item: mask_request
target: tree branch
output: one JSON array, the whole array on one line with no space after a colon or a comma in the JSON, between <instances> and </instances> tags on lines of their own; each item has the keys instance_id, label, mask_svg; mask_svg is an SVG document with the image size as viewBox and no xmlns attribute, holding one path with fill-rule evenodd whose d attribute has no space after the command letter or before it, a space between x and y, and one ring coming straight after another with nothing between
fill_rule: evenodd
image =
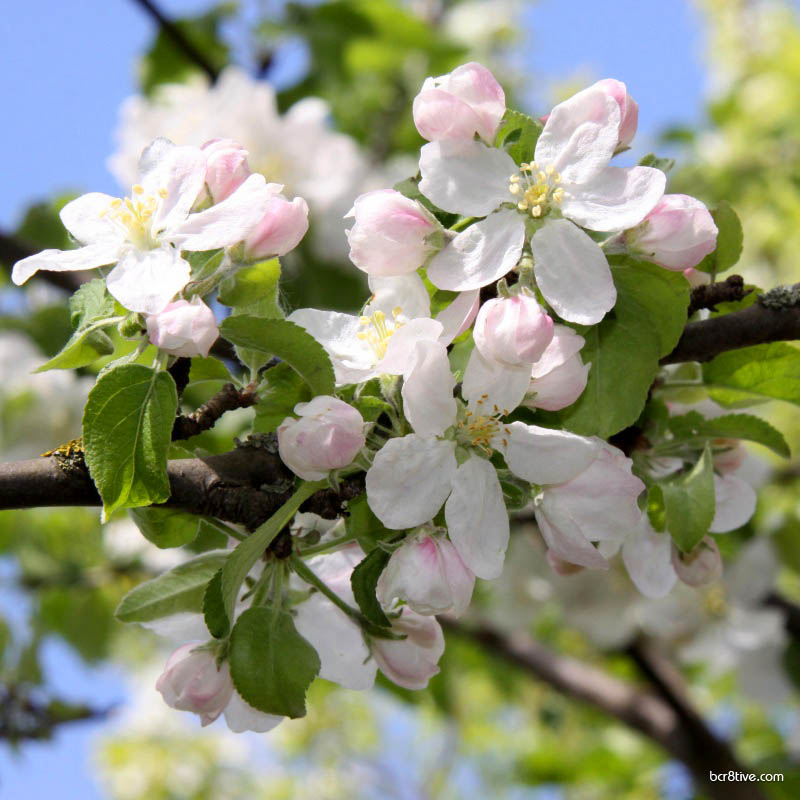
<instances>
[{"instance_id":1,"label":"tree branch","mask_svg":"<svg viewBox=\"0 0 800 800\"><path fill-rule=\"evenodd\" d=\"M687 312L689 317L701 309L707 309L716 310L717 305L724 302L733 302L740 301L754 290L744 288L744 279L739 275L730 275L726 280L709 284L704 284L694 287L691 292L690 304Z\"/></svg>"},{"instance_id":2,"label":"tree branch","mask_svg":"<svg viewBox=\"0 0 800 800\"><path fill-rule=\"evenodd\" d=\"M10 234L0 231L0 262L10 270L16 262L39 252L38 248L33 248ZM90 277L86 271L71 271L63 272L41 271L36 276L49 283L62 289L73 292L83 284Z\"/></svg>"},{"instance_id":3,"label":"tree branch","mask_svg":"<svg viewBox=\"0 0 800 800\"><path fill-rule=\"evenodd\" d=\"M134 0L134 2L144 9L157 23L161 29L183 53L188 59L196 64L209 78L212 83L216 81L219 74L217 69L208 61L204 55L184 34L178 25L166 17L156 4L148 0Z\"/></svg>"},{"instance_id":4,"label":"tree branch","mask_svg":"<svg viewBox=\"0 0 800 800\"><path fill-rule=\"evenodd\" d=\"M792 299L794 291L800 290L800 283L788 289L780 287L758 298L758 302L743 310L701 321L688 323L674 350L660 361L663 365L691 361L705 362L726 351L772 342L800 339L800 305ZM778 302L774 298L787 295L787 302Z\"/></svg>"},{"instance_id":5,"label":"tree branch","mask_svg":"<svg viewBox=\"0 0 800 800\"><path fill-rule=\"evenodd\" d=\"M547 683L560 693L592 706L642 733L688 767L699 785L715 800L763 800L763 796L752 783L710 782L708 772L747 771L737 761L726 745L713 736L696 713L675 702L678 695L661 690L666 681L657 669L647 675L656 685L658 695L643 691L588 664L558 653L526 637L505 637L490 627L468 628L443 616L438 619L449 633L473 641L497 656Z\"/></svg>"}]
</instances>

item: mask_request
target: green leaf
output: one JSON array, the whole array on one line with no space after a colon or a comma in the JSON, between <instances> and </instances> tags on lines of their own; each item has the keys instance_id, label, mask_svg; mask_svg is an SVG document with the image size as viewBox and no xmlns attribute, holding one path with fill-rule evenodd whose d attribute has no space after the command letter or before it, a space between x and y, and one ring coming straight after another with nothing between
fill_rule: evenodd
<instances>
[{"instance_id":1,"label":"green leaf","mask_svg":"<svg viewBox=\"0 0 800 800\"><path fill-rule=\"evenodd\" d=\"M244 579L278 533L291 521L300 505L316 491L327 486L327 481L302 483L289 500L271 517L233 550L223 569L221 580L221 590L224 607L228 620L232 620L238 593Z\"/></svg>"},{"instance_id":2,"label":"green leaf","mask_svg":"<svg viewBox=\"0 0 800 800\"><path fill-rule=\"evenodd\" d=\"M326 351L309 333L299 326L286 320L270 319L248 316L237 316L225 319L220 326L222 336L236 345L252 349L269 356L276 356L291 366L308 384L314 395L332 395L335 387L334 371Z\"/></svg>"},{"instance_id":3,"label":"green leaf","mask_svg":"<svg viewBox=\"0 0 800 800\"><path fill-rule=\"evenodd\" d=\"M496 145L506 150L514 161L518 164L532 161L534 157L535 146L543 129L542 123L521 112L508 109L505 113L496 136Z\"/></svg>"},{"instance_id":4,"label":"green leaf","mask_svg":"<svg viewBox=\"0 0 800 800\"><path fill-rule=\"evenodd\" d=\"M775 342L722 353L703 366L703 376L710 398L724 407L733 408L751 405L755 402L777 398L800 406L800 349L786 342Z\"/></svg>"},{"instance_id":5,"label":"green leaf","mask_svg":"<svg viewBox=\"0 0 800 800\"><path fill-rule=\"evenodd\" d=\"M203 613L206 625L211 634L216 638L225 638L230 630L230 624L224 606L221 587L222 569L219 569L214 575L206 587L203 599Z\"/></svg>"},{"instance_id":6,"label":"green leaf","mask_svg":"<svg viewBox=\"0 0 800 800\"><path fill-rule=\"evenodd\" d=\"M219 288L218 298L219 302L232 308L234 315L243 314L271 319L282 319L284 315L280 307L278 290L281 271L279 259L272 259L241 268L232 276L222 281Z\"/></svg>"},{"instance_id":7,"label":"green leaf","mask_svg":"<svg viewBox=\"0 0 800 800\"><path fill-rule=\"evenodd\" d=\"M348 502L347 508L348 512L345 523L348 534L355 536L360 545L365 552L371 552L378 543L397 536L397 532L386 528L378 519L371 510L366 500L367 495L363 494Z\"/></svg>"},{"instance_id":8,"label":"green leaf","mask_svg":"<svg viewBox=\"0 0 800 800\"><path fill-rule=\"evenodd\" d=\"M754 442L767 447L777 454L786 457L790 457L790 449L783 435L768 422L758 417L748 414L730 414L706 420L699 412L691 412L687 414L670 418L670 428L676 439L705 438L721 438L742 439Z\"/></svg>"},{"instance_id":9,"label":"green leaf","mask_svg":"<svg viewBox=\"0 0 800 800\"><path fill-rule=\"evenodd\" d=\"M351 575L351 584L356 602L364 616L374 624L384 627L390 627L391 623L384 613L382 608L376 597L376 583L392 555L381 548L375 548L356 566Z\"/></svg>"},{"instance_id":10,"label":"green leaf","mask_svg":"<svg viewBox=\"0 0 800 800\"><path fill-rule=\"evenodd\" d=\"M675 159L658 157L653 153L649 153L639 160L639 166L644 166L659 169L665 173L667 173L675 166Z\"/></svg>"},{"instance_id":11,"label":"green leaf","mask_svg":"<svg viewBox=\"0 0 800 800\"><path fill-rule=\"evenodd\" d=\"M598 325L578 329L587 341L581 352L582 361L592 363L586 388L577 402L558 414L567 429L582 435L595 435L606 438L634 423L644 407L650 386L659 369L659 359L674 348L686 323L686 311L689 300L689 286L682 274L671 272L655 265L627 258L613 260L611 267L618 294L617 304Z\"/></svg>"},{"instance_id":12,"label":"green leaf","mask_svg":"<svg viewBox=\"0 0 800 800\"><path fill-rule=\"evenodd\" d=\"M289 613L272 608L256 607L244 611L236 622L231 635L229 655L231 674L235 687L244 700L255 708L265 713L296 718L305 716L305 693L320 670L320 660L315 650L297 631Z\"/></svg>"},{"instance_id":13,"label":"green leaf","mask_svg":"<svg viewBox=\"0 0 800 800\"><path fill-rule=\"evenodd\" d=\"M116 611L116 617L123 622L147 622L177 613L186 612L198 613L202 610L204 596L208 583L220 569L230 555L229 550L216 550L204 553L153 579L139 585L123 597Z\"/></svg>"},{"instance_id":14,"label":"green leaf","mask_svg":"<svg viewBox=\"0 0 800 800\"><path fill-rule=\"evenodd\" d=\"M716 250L705 257L695 268L702 271L719 274L734 266L739 260L742 251L743 241L743 231L741 223L736 213L726 201L721 201L717 208L710 211L718 229Z\"/></svg>"},{"instance_id":15,"label":"green leaf","mask_svg":"<svg viewBox=\"0 0 800 800\"><path fill-rule=\"evenodd\" d=\"M267 433L274 431L286 417L294 414L294 407L297 403L310 401L312 397L309 387L300 375L286 363L280 363L266 371L258 392L259 400L255 407L254 432Z\"/></svg>"},{"instance_id":16,"label":"green leaf","mask_svg":"<svg viewBox=\"0 0 800 800\"><path fill-rule=\"evenodd\" d=\"M150 507L129 510L130 515L144 537L160 548L172 548L182 546L191 542L196 538L201 518L196 515L174 509Z\"/></svg>"},{"instance_id":17,"label":"green leaf","mask_svg":"<svg viewBox=\"0 0 800 800\"><path fill-rule=\"evenodd\" d=\"M678 547L684 552L690 552L706 535L715 515L715 499L713 477L713 462L710 449L707 445L700 459L690 472L671 481L660 483L666 515L666 527Z\"/></svg>"},{"instance_id":18,"label":"green leaf","mask_svg":"<svg viewBox=\"0 0 800 800\"><path fill-rule=\"evenodd\" d=\"M82 285L70 299L70 318L74 331L71 337L58 354L37 369L36 373L54 369L71 369L89 365L102 356L114 353L113 341L101 330L111 324L107 319L115 316L115 301L106 291L104 279L95 279Z\"/></svg>"},{"instance_id":19,"label":"green leaf","mask_svg":"<svg viewBox=\"0 0 800 800\"><path fill-rule=\"evenodd\" d=\"M167 456L178 402L175 384L170 375L141 365L128 364L103 372L89 394L83 417L83 439L86 464L103 501L105 514L109 515L117 509L149 505L167 500L171 494L167 470Z\"/></svg>"},{"instance_id":20,"label":"green leaf","mask_svg":"<svg viewBox=\"0 0 800 800\"><path fill-rule=\"evenodd\" d=\"M231 383L236 383L236 381L228 369L222 361L214 357L211 356L207 357L192 357L189 378L190 384L204 383L208 382L216 384Z\"/></svg>"}]
</instances>

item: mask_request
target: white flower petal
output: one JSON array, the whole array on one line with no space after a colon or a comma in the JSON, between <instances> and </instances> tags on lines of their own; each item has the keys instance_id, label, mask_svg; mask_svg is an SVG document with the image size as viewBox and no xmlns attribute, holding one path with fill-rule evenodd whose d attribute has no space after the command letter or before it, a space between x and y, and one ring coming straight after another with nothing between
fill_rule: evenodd
<instances>
[{"instance_id":1,"label":"white flower petal","mask_svg":"<svg viewBox=\"0 0 800 800\"><path fill-rule=\"evenodd\" d=\"M537 507L535 514L537 524L551 554L562 561L583 566L592 569L608 569L609 565L606 559L584 536L578 526L567 517L560 517L554 520Z\"/></svg>"},{"instance_id":2,"label":"white flower petal","mask_svg":"<svg viewBox=\"0 0 800 800\"><path fill-rule=\"evenodd\" d=\"M585 183L568 189L560 206L564 216L589 229L599 231L620 231L634 226L641 222L656 205L663 196L666 184L666 176L661 170L647 167L635 167L629 168L607 167L589 183Z\"/></svg>"},{"instance_id":3,"label":"white flower petal","mask_svg":"<svg viewBox=\"0 0 800 800\"><path fill-rule=\"evenodd\" d=\"M358 317L338 312L326 311L314 309L298 309L289 315L288 319L306 330L323 346L330 357L335 371L337 385L360 382L371 376L371 370L376 358L370 347L356 337L360 329Z\"/></svg>"},{"instance_id":4,"label":"white flower petal","mask_svg":"<svg viewBox=\"0 0 800 800\"><path fill-rule=\"evenodd\" d=\"M416 344L420 341L429 341L436 342L441 335L443 325L435 320L421 317L413 319L395 330L388 341L385 354L375 367L376 374L405 374L411 364Z\"/></svg>"},{"instance_id":5,"label":"white flower petal","mask_svg":"<svg viewBox=\"0 0 800 800\"><path fill-rule=\"evenodd\" d=\"M439 339L443 344L448 345L471 325L477 315L480 305L479 289L475 289L459 293L448 306L435 317L443 326L443 331Z\"/></svg>"},{"instance_id":6,"label":"white flower petal","mask_svg":"<svg viewBox=\"0 0 800 800\"><path fill-rule=\"evenodd\" d=\"M514 198L509 189L509 177L518 173L519 169L509 155L503 151L472 140L430 142L421 148L419 167L422 178L419 184L420 192L442 210L467 216L484 217L504 202L511 202Z\"/></svg>"},{"instance_id":7,"label":"white flower petal","mask_svg":"<svg viewBox=\"0 0 800 800\"><path fill-rule=\"evenodd\" d=\"M262 174L252 174L229 197L205 210L191 215L166 232L167 237L182 249L193 251L202 251L231 246L245 239L265 216L272 194Z\"/></svg>"},{"instance_id":8,"label":"white flower petal","mask_svg":"<svg viewBox=\"0 0 800 800\"><path fill-rule=\"evenodd\" d=\"M457 465L454 454L455 442L424 438L413 433L404 437L389 440L376 455L372 466L366 474L367 499L371 509L386 527L393 529L405 529L430 521L439 510L450 492Z\"/></svg>"},{"instance_id":9,"label":"white flower petal","mask_svg":"<svg viewBox=\"0 0 800 800\"><path fill-rule=\"evenodd\" d=\"M568 326L556 324L553 330L553 338L538 361L533 364L531 376L534 379L542 377L558 367L564 364L580 351L585 343L585 339Z\"/></svg>"},{"instance_id":10,"label":"white flower petal","mask_svg":"<svg viewBox=\"0 0 800 800\"><path fill-rule=\"evenodd\" d=\"M63 207L59 215L63 224L76 240L84 244L91 244L109 241L117 241L120 247L125 238L120 228L115 225L109 212L114 198L106 194L94 192L83 195L68 203Z\"/></svg>"},{"instance_id":11,"label":"white flower petal","mask_svg":"<svg viewBox=\"0 0 800 800\"><path fill-rule=\"evenodd\" d=\"M74 271L94 268L114 263L120 256L120 243L113 241L101 243L88 245L74 250L63 251L54 249L48 249L19 261L14 266L12 272L12 281L17 285L22 285L39 270L54 271Z\"/></svg>"},{"instance_id":12,"label":"white flower petal","mask_svg":"<svg viewBox=\"0 0 800 800\"><path fill-rule=\"evenodd\" d=\"M450 369L446 346L437 341L418 341L415 345L409 369L404 375L404 380L401 392L403 400L404 413L415 432L422 436L431 436L442 435L446 429L456 423L457 407L453 392L456 381Z\"/></svg>"},{"instance_id":13,"label":"white flower petal","mask_svg":"<svg viewBox=\"0 0 800 800\"><path fill-rule=\"evenodd\" d=\"M127 249L107 278L107 286L110 293L124 306L129 310L150 314L155 314L161 311L170 301L188 282L191 276L191 267L174 248L166 246L151 250Z\"/></svg>"},{"instance_id":14,"label":"white flower petal","mask_svg":"<svg viewBox=\"0 0 800 800\"><path fill-rule=\"evenodd\" d=\"M469 405L470 409L475 410L479 401L482 400L481 406L490 414L495 406L500 410L511 412L520 405L530 385L530 365L524 364L518 367L512 367L487 359L475 348L470 355L463 377L462 392Z\"/></svg>"},{"instance_id":15,"label":"white flower petal","mask_svg":"<svg viewBox=\"0 0 800 800\"><path fill-rule=\"evenodd\" d=\"M565 431L548 429L515 421L509 427L508 445L505 449L505 457L509 467L513 473L526 480L541 485L562 483L575 477L588 468L599 454L598 446L590 439Z\"/></svg>"},{"instance_id":16,"label":"white flower petal","mask_svg":"<svg viewBox=\"0 0 800 800\"><path fill-rule=\"evenodd\" d=\"M445 506L445 514L450 538L466 566L479 577L486 579L496 578L501 574L510 535L509 520L495 468L489 461L474 455L459 467L453 479L453 490Z\"/></svg>"},{"instance_id":17,"label":"white flower petal","mask_svg":"<svg viewBox=\"0 0 800 800\"><path fill-rule=\"evenodd\" d=\"M641 593L648 597L657 598L664 597L671 591L677 580L677 575L671 563L672 539L668 533L659 533L653 530L645 514L639 527L633 531L625 538L622 548L622 558L631 579Z\"/></svg>"},{"instance_id":18,"label":"white flower petal","mask_svg":"<svg viewBox=\"0 0 800 800\"><path fill-rule=\"evenodd\" d=\"M620 119L620 109L618 103L600 88L593 85L554 107L536 144L535 159L541 168L552 165L561 175L564 183L582 183L592 179L608 164L618 143Z\"/></svg>"},{"instance_id":19,"label":"white flower petal","mask_svg":"<svg viewBox=\"0 0 800 800\"><path fill-rule=\"evenodd\" d=\"M400 314L407 319L413 319L419 317L430 317L430 297L420 276L416 272L405 275L395 276L385 276L369 275L369 287L374 297L364 310L364 314L370 316L375 310L381 310L391 318L395 309L401 309Z\"/></svg>"},{"instance_id":20,"label":"white flower petal","mask_svg":"<svg viewBox=\"0 0 800 800\"><path fill-rule=\"evenodd\" d=\"M352 690L365 690L372 687L377 669L375 661L370 658L370 652L365 643L361 629L327 598L317 593L295 607L294 623L298 633L310 643L318 653L321 662L320 677Z\"/></svg>"},{"instance_id":21,"label":"white flower petal","mask_svg":"<svg viewBox=\"0 0 800 800\"><path fill-rule=\"evenodd\" d=\"M210 635L202 613L181 612L146 622L138 623L162 637L181 642L204 641L208 639Z\"/></svg>"},{"instance_id":22,"label":"white flower petal","mask_svg":"<svg viewBox=\"0 0 800 800\"><path fill-rule=\"evenodd\" d=\"M230 730L235 733L241 733L247 731L252 731L260 733L266 732L274 728L283 721L284 717L264 713L252 707L234 690L232 695L223 713L227 724Z\"/></svg>"},{"instance_id":23,"label":"white flower petal","mask_svg":"<svg viewBox=\"0 0 800 800\"><path fill-rule=\"evenodd\" d=\"M575 402L586 388L591 363L584 364L577 353L564 363L538 378L533 379L529 385L528 392L523 404L530 408L539 408L552 411L563 409Z\"/></svg>"},{"instance_id":24,"label":"white flower petal","mask_svg":"<svg viewBox=\"0 0 800 800\"><path fill-rule=\"evenodd\" d=\"M745 481L733 474L729 474L722 477L714 474L715 504L715 515L709 530L713 533L724 533L737 529L749 521L755 511L757 498L756 493L752 487Z\"/></svg>"},{"instance_id":25,"label":"white flower petal","mask_svg":"<svg viewBox=\"0 0 800 800\"><path fill-rule=\"evenodd\" d=\"M568 321L589 325L599 322L616 303L616 292L611 272L602 249L584 232L566 219L556 219L547 221L534 235L531 242L534 259L534 270L537 284L545 298L559 316Z\"/></svg>"},{"instance_id":26,"label":"white flower petal","mask_svg":"<svg viewBox=\"0 0 800 800\"><path fill-rule=\"evenodd\" d=\"M458 291L477 289L501 278L516 266L521 254L525 236L524 220L517 211L509 209L501 209L458 234L452 241L431 260L427 272L428 278L439 288Z\"/></svg>"}]
</instances>

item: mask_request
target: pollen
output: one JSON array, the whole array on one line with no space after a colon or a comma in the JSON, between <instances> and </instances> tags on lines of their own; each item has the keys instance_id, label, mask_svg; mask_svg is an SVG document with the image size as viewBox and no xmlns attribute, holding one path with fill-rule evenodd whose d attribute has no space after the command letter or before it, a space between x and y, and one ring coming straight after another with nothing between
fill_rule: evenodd
<instances>
[{"instance_id":1,"label":"pollen","mask_svg":"<svg viewBox=\"0 0 800 800\"><path fill-rule=\"evenodd\" d=\"M369 315L360 316L359 325L361 329L357 334L359 340L367 342L373 351L378 361L385 356L389 341L398 328L402 327L403 323L399 318L402 314L402 308L398 306L392 310L392 319L387 318L385 312L378 310Z\"/></svg>"},{"instance_id":2,"label":"pollen","mask_svg":"<svg viewBox=\"0 0 800 800\"><path fill-rule=\"evenodd\" d=\"M162 187L153 194L147 193L142 185L136 184L131 187L131 196L123 198L114 198L107 207L100 212L99 216L103 217L107 215L116 226L121 229L127 239L136 246L142 249L148 249L157 246L157 240L151 228L151 223L153 216L161 201L167 198L168 190Z\"/></svg>"},{"instance_id":3,"label":"pollen","mask_svg":"<svg viewBox=\"0 0 800 800\"><path fill-rule=\"evenodd\" d=\"M458 423L458 439L464 444L477 448L490 457L493 452L492 445L500 435L504 447L508 445L509 428L501 423L501 418L508 413L505 409L501 412L497 405L493 404L492 413L486 413L483 407L488 398L488 394L483 394L476 404L476 411L467 410L463 420Z\"/></svg>"},{"instance_id":4,"label":"pollen","mask_svg":"<svg viewBox=\"0 0 800 800\"><path fill-rule=\"evenodd\" d=\"M560 185L562 178L553 165L548 165L541 167L535 162L520 164L520 173L509 177L509 192L514 197L517 209L537 219L545 215L552 205L558 206L563 202L564 190Z\"/></svg>"}]
</instances>

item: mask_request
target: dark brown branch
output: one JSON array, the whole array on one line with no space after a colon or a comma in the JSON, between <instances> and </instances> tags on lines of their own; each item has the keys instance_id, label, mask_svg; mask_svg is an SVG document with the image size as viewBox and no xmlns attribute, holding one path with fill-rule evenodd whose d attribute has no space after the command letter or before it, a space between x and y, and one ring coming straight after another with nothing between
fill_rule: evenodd
<instances>
[{"instance_id":1,"label":"dark brown branch","mask_svg":"<svg viewBox=\"0 0 800 800\"><path fill-rule=\"evenodd\" d=\"M239 390L231 383L227 384L205 404L201 406L195 411L187 415L181 415L176 418L173 428L172 435L173 441L187 439L213 427L222 415L228 411L253 406L257 401L256 388L255 384L250 384Z\"/></svg>"},{"instance_id":2,"label":"dark brown branch","mask_svg":"<svg viewBox=\"0 0 800 800\"><path fill-rule=\"evenodd\" d=\"M716 306L721 303L741 301L745 296L751 293L752 289L744 289L744 279L739 275L731 275L724 281L708 284L703 284L692 289L688 315L690 316L700 309L707 309L716 310Z\"/></svg>"},{"instance_id":3,"label":"dark brown branch","mask_svg":"<svg viewBox=\"0 0 800 800\"><path fill-rule=\"evenodd\" d=\"M209 78L213 84L218 78L218 71L208 60L205 56L185 35L178 25L168 18L164 14L151 0L134 0L134 2L144 9L157 23L161 29L183 53L188 59L196 64Z\"/></svg>"},{"instance_id":4,"label":"dark brown branch","mask_svg":"<svg viewBox=\"0 0 800 800\"><path fill-rule=\"evenodd\" d=\"M689 726L689 717L662 692L660 683L655 683L660 695L643 691L602 671L594 666L555 652L527 637L506 637L488 627L471 629L445 618L439 619L448 632L475 642L496 656L520 668L536 678L544 681L561 693L594 707L642 733L687 766L709 797L719 800L761 800L762 796L751 783L722 783L709 781L709 772L745 771L723 743L713 737L699 718L695 727Z\"/></svg>"},{"instance_id":5,"label":"dark brown branch","mask_svg":"<svg viewBox=\"0 0 800 800\"><path fill-rule=\"evenodd\" d=\"M800 339L800 305L788 303L782 306L770 300L776 291L774 290L746 309L706 320L689 323L674 350L660 361L663 365L691 361L705 362L726 351L772 342Z\"/></svg>"}]
</instances>

